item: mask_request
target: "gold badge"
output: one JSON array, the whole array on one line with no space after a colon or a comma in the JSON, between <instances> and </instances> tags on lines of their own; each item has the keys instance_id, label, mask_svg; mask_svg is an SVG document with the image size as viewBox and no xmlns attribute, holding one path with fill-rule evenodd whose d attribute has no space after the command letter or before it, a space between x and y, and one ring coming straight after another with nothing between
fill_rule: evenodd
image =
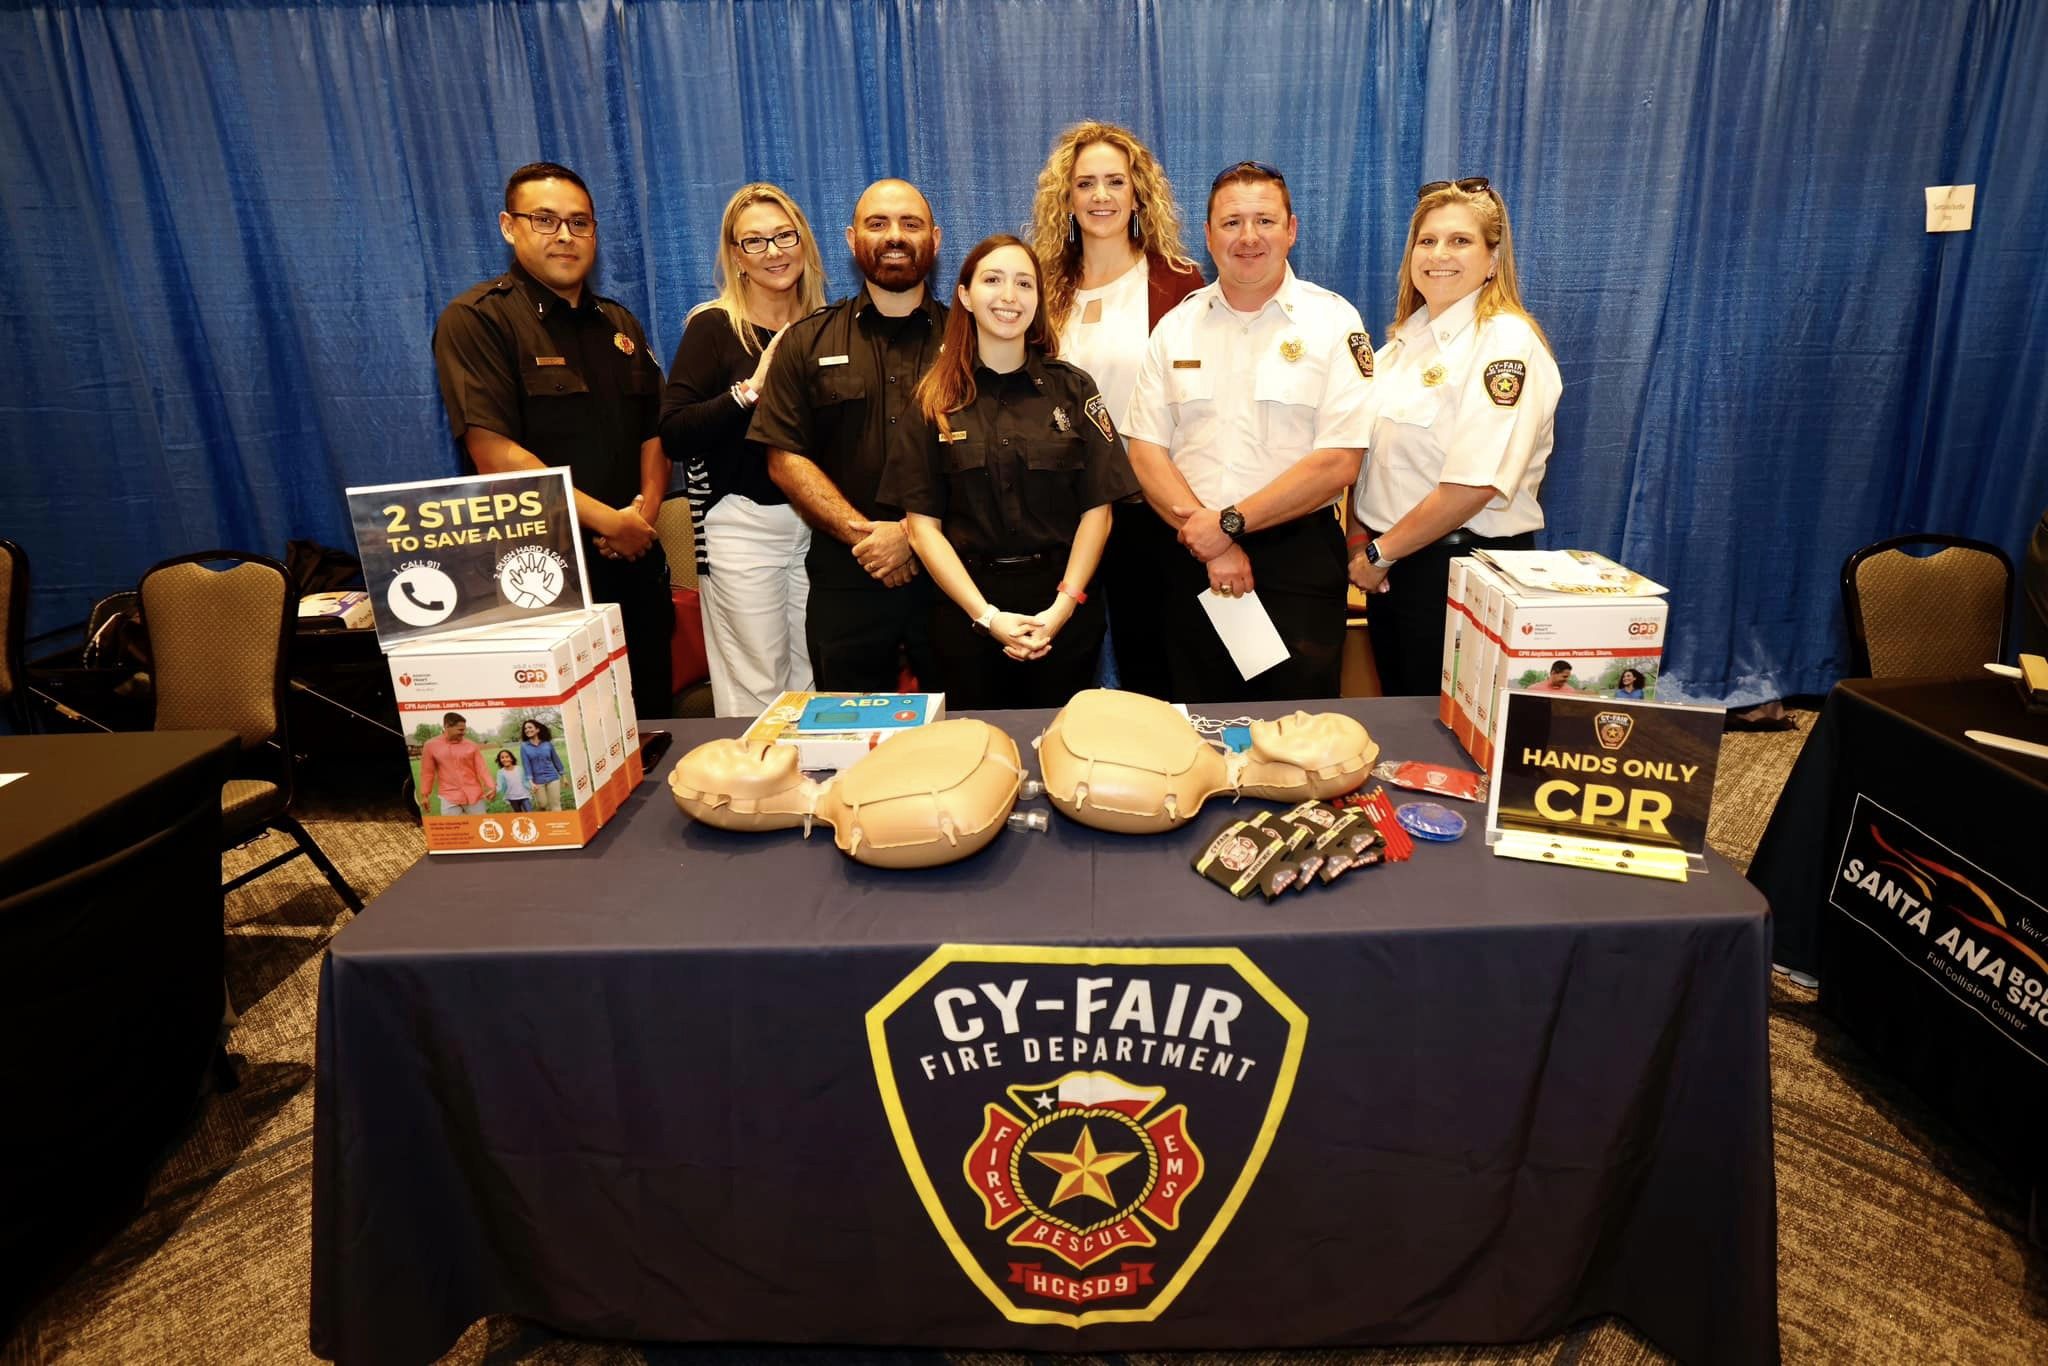
<instances>
[{"instance_id":1,"label":"gold badge","mask_svg":"<svg viewBox=\"0 0 2048 1366\"><path fill-rule=\"evenodd\" d=\"M613 339L613 345L622 353L629 356L635 353L636 347L632 339L622 332L615 332Z\"/></svg>"},{"instance_id":2,"label":"gold badge","mask_svg":"<svg viewBox=\"0 0 2048 1366\"><path fill-rule=\"evenodd\" d=\"M1445 367L1440 363L1429 366L1421 376L1423 384L1427 387L1434 387L1440 385L1445 381L1446 375Z\"/></svg>"},{"instance_id":3,"label":"gold badge","mask_svg":"<svg viewBox=\"0 0 2048 1366\"><path fill-rule=\"evenodd\" d=\"M1172 368L1177 370L1186 369L1201 369L1202 363L1200 359L1176 359L1171 362Z\"/></svg>"},{"instance_id":4,"label":"gold badge","mask_svg":"<svg viewBox=\"0 0 2048 1366\"><path fill-rule=\"evenodd\" d=\"M1069 433L1072 429L1072 424L1064 407L1056 405L1052 411L1052 421L1057 430L1062 433Z\"/></svg>"},{"instance_id":5,"label":"gold badge","mask_svg":"<svg viewBox=\"0 0 2048 1366\"><path fill-rule=\"evenodd\" d=\"M1281 342L1279 350L1282 359L1291 364L1299 361L1304 353L1304 343L1298 338L1287 338Z\"/></svg>"}]
</instances>

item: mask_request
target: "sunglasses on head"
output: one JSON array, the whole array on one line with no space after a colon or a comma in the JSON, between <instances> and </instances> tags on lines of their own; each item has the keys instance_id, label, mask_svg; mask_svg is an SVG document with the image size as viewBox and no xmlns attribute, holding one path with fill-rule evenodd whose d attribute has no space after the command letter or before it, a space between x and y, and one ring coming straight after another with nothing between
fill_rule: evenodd
<instances>
[{"instance_id":1,"label":"sunglasses on head","mask_svg":"<svg viewBox=\"0 0 2048 1366\"><path fill-rule=\"evenodd\" d=\"M1252 160L1244 160L1232 164L1220 171L1212 182L1212 191L1222 186L1226 180L1242 172L1253 172L1282 184L1286 184L1284 174L1276 167L1264 162Z\"/></svg>"},{"instance_id":2,"label":"sunglasses on head","mask_svg":"<svg viewBox=\"0 0 2048 1366\"><path fill-rule=\"evenodd\" d=\"M1476 193L1491 191L1490 181L1485 177L1476 176L1454 180L1438 180L1425 183L1418 188L1417 195L1418 201L1432 194L1453 188L1466 193Z\"/></svg>"}]
</instances>

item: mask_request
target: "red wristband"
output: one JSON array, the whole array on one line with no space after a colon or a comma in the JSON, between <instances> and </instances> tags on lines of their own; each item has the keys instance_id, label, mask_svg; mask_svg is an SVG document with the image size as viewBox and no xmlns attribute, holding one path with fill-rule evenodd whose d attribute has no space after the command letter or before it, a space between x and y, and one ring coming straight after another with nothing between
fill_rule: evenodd
<instances>
[{"instance_id":1,"label":"red wristband","mask_svg":"<svg viewBox=\"0 0 2048 1366\"><path fill-rule=\"evenodd\" d=\"M1083 604L1087 601L1087 594L1083 591L1078 591L1070 588L1063 580L1058 586L1056 591L1069 597L1078 605Z\"/></svg>"},{"instance_id":2,"label":"red wristband","mask_svg":"<svg viewBox=\"0 0 2048 1366\"><path fill-rule=\"evenodd\" d=\"M1347 550L1356 549L1370 542L1373 538L1372 533L1363 532L1350 534L1345 541Z\"/></svg>"}]
</instances>

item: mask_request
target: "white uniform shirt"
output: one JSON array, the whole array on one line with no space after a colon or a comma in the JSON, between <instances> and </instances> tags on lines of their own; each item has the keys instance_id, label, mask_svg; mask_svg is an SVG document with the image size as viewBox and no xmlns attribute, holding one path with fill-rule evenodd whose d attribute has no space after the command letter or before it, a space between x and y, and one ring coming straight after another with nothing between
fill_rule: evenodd
<instances>
[{"instance_id":1,"label":"white uniform shirt","mask_svg":"<svg viewBox=\"0 0 2048 1366\"><path fill-rule=\"evenodd\" d=\"M1145 356L1149 330L1149 262L1142 256L1122 275L1097 289L1077 291L1068 317L1059 337L1059 358L1085 370L1095 382L1118 429L1122 430L1139 369ZM1086 320L1090 304L1095 305L1096 319L1092 323Z\"/></svg>"},{"instance_id":2,"label":"white uniform shirt","mask_svg":"<svg viewBox=\"0 0 2048 1366\"><path fill-rule=\"evenodd\" d=\"M1525 318L1501 313L1476 323L1477 290L1433 320L1425 307L1409 317L1375 356L1377 420L1352 504L1360 527L1384 533L1442 483L1493 487L1497 495L1464 525L1479 535L1499 538L1542 528L1545 520L1536 499L1554 439L1554 419L1563 384L1554 360Z\"/></svg>"},{"instance_id":3,"label":"white uniform shirt","mask_svg":"<svg viewBox=\"0 0 2048 1366\"><path fill-rule=\"evenodd\" d=\"M1154 328L1124 424L1126 436L1163 446L1203 506L1219 510L1244 500L1317 448L1364 448L1370 435L1373 404L1369 342L1357 310L1339 295L1296 277L1289 266L1278 292L1249 321L1229 308L1216 281L1192 292Z\"/></svg>"}]
</instances>

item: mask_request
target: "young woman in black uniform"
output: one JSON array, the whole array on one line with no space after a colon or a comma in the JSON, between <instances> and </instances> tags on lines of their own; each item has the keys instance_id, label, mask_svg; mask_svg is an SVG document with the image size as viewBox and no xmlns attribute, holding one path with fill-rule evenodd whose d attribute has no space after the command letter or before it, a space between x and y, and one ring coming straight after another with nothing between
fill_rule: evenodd
<instances>
[{"instance_id":1,"label":"young woman in black uniform","mask_svg":"<svg viewBox=\"0 0 2048 1366\"><path fill-rule=\"evenodd\" d=\"M950 706L960 709L1056 707L1095 680L1104 629L1102 607L1086 593L1110 530L1111 504L1139 487L1105 404L1088 374L1055 358L1056 344L1040 310L1038 262L1024 242L1004 233L979 242L963 262L942 351L915 391L922 427L890 460L880 497L904 509L912 546L946 599L936 608L932 636Z\"/></svg>"}]
</instances>

